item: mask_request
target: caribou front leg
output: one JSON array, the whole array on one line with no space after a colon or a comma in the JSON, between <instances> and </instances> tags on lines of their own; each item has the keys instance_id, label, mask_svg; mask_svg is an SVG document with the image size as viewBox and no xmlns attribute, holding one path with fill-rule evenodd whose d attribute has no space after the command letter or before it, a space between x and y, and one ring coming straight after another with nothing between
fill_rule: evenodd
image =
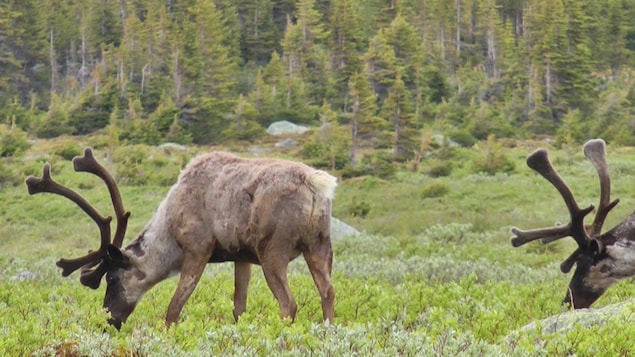
<instances>
[{"instance_id":1,"label":"caribou front leg","mask_svg":"<svg viewBox=\"0 0 635 357\"><path fill-rule=\"evenodd\" d=\"M178 320L181 311L187 301L197 285L208 262L211 256L211 252L207 254L199 252L186 252L185 253L180 275L179 283L175 293L169 305L166 317L166 327L168 328Z\"/></svg>"},{"instance_id":2,"label":"caribou front leg","mask_svg":"<svg viewBox=\"0 0 635 357\"><path fill-rule=\"evenodd\" d=\"M235 279L234 302L234 309L233 314L236 321L237 321L239 317L246 309L246 302L247 298L248 286L250 280L251 274L251 264L246 262L235 262Z\"/></svg>"},{"instance_id":3,"label":"caribou front leg","mask_svg":"<svg viewBox=\"0 0 635 357\"><path fill-rule=\"evenodd\" d=\"M279 304L282 318L289 317L294 322L297 310L297 304L292 295L288 284L287 275L287 268L289 260L289 255L282 252L277 252L274 250L269 251L265 259L261 259L263 272L267 283L274 296L275 296Z\"/></svg>"}]
</instances>

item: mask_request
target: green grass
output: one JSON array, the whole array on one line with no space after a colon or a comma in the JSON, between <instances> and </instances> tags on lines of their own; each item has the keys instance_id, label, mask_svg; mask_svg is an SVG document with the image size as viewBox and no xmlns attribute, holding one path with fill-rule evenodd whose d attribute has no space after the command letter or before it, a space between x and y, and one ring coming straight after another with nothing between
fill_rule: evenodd
<instances>
[{"instance_id":1,"label":"green grass","mask_svg":"<svg viewBox=\"0 0 635 357\"><path fill-rule=\"evenodd\" d=\"M300 309L295 322L280 319L278 307L259 270L254 268L247 311L236 324L232 316L233 273L231 264L211 264L183 311L179 324L166 331L162 321L177 280L166 280L147 294L120 332L105 325L106 314L101 308L104 286L95 291L80 286L76 275L63 279L54 263L58 258L78 256L99 245L96 226L66 199L50 195L27 196L25 185L3 187L0 194L0 355L48 355L63 351L76 355L193 356L226 355L307 355L330 356L353 355L504 355L521 356L572 355L587 356L628 354L634 329L628 316L617 316L600 327L550 335L539 330L519 331L524 325L561 312L561 303L570 275L561 274L557 265L575 248L571 239L545 246L534 244L515 249L509 242L511 224L524 228L552 225L568 218L565 206L553 187L524 166L524 157L535 148L528 146L505 150L516 163L516 172L491 176L471 173L469 160L455 163L451 176L432 178L420 173L400 172L394 179L358 178L341 182L334 205L334 215L364 231L363 235L334 240L334 285L336 290L335 323L329 327L321 323L321 304L307 268L301 258L290 264L290 285ZM590 164L580 155L554 150L552 159L581 204L597 203L598 180ZM629 148L608 151L613 183L613 196L622 200L606 222L607 229L632 211L634 194L630 178L635 171L635 151ZM128 241L140 232L167 191L163 178L153 182L151 176L147 185L122 185L125 206L133 212L128 231ZM71 172L70 163L60 158L44 157L54 161L55 180L79 188L103 213L109 212L109 200L98 180ZM140 164L141 171L161 170L161 178L178 173L184 159L148 149L154 159ZM628 280L611 288L595 305L617 303L635 295L635 287ZM23 174L36 173L44 159L30 159L44 143L35 146L25 159L14 159L6 165ZM440 194L430 195L425 188L440 185ZM366 215L357 214L360 207L369 207ZM458 157L476 156L478 151Z\"/></svg>"}]
</instances>

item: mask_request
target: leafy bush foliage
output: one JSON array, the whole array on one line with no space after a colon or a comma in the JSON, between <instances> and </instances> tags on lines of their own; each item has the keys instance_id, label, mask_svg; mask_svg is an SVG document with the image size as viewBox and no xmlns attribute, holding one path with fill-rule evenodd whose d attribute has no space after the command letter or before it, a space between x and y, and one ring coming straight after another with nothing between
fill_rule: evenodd
<instances>
[{"instance_id":1,"label":"leafy bush foliage","mask_svg":"<svg viewBox=\"0 0 635 357\"><path fill-rule=\"evenodd\" d=\"M452 173L453 163L450 161L439 161L435 160L429 164L426 173L432 177L444 177L448 176Z\"/></svg>"},{"instance_id":2,"label":"leafy bush foliage","mask_svg":"<svg viewBox=\"0 0 635 357\"><path fill-rule=\"evenodd\" d=\"M39 119L34 125L35 134L40 138L52 138L64 135L69 135L73 133L74 129L69 123L69 113L68 104L63 101L64 100L57 95L53 94L51 96L51 106L48 112L39 118Z\"/></svg>"},{"instance_id":3,"label":"leafy bush foliage","mask_svg":"<svg viewBox=\"0 0 635 357\"><path fill-rule=\"evenodd\" d=\"M67 160L72 160L76 156L82 155L82 149L80 145L73 141L64 141L64 144L53 149L52 153L61 157Z\"/></svg>"},{"instance_id":4,"label":"leafy bush foliage","mask_svg":"<svg viewBox=\"0 0 635 357\"><path fill-rule=\"evenodd\" d=\"M345 147L336 145L336 143L328 143L308 142L302 146L302 156L305 162L310 165L315 167L329 169L343 169L349 162L348 152Z\"/></svg>"},{"instance_id":5,"label":"leafy bush foliage","mask_svg":"<svg viewBox=\"0 0 635 357\"><path fill-rule=\"evenodd\" d=\"M150 148L142 145L120 147L115 150L116 172L117 179L121 184L134 186L145 185L170 186L176 182L181 164L181 157L175 160L162 156L157 150L150 154Z\"/></svg>"},{"instance_id":6,"label":"leafy bush foliage","mask_svg":"<svg viewBox=\"0 0 635 357\"><path fill-rule=\"evenodd\" d=\"M476 160L473 164L473 173L483 172L492 175L500 172L507 173L513 172L515 169L515 165L513 161L509 159L507 155L501 150L500 145L496 143L494 137L490 136L488 139L488 146L485 155Z\"/></svg>"},{"instance_id":7,"label":"leafy bush foliage","mask_svg":"<svg viewBox=\"0 0 635 357\"><path fill-rule=\"evenodd\" d=\"M433 182L423 187L421 194L421 198L430 198L441 197L445 195L449 192L449 187L443 183L437 182Z\"/></svg>"},{"instance_id":8,"label":"leafy bush foliage","mask_svg":"<svg viewBox=\"0 0 635 357\"><path fill-rule=\"evenodd\" d=\"M451 130L448 134L448 136L452 141L457 143L463 147L472 147L476 142L476 140L468 130L464 129L457 129Z\"/></svg>"},{"instance_id":9,"label":"leafy bush foliage","mask_svg":"<svg viewBox=\"0 0 635 357\"><path fill-rule=\"evenodd\" d=\"M391 152L381 151L372 154L366 155L362 158L360 166L358 169L358 175L369 175L385 179L392 177L396 171L396 167L393 162L394 158Z\"/></svg>"},{"instance_id":10,"label":"leafy bush foliage","mask_svg":"<svg viewBox=\"0 0 635 357\"><path fill-rule=\"evenodd\" d=\"M16 126L8 126L0 123L0 157L7 157L14 156L25 150L31 146L27 140L27 134Z\"/></svg>"},{"instance_id":11,"label":"leafy bush foliage","mask_svg":"<svg viewBox=\"0 0 635 357\"><path fill-rule=\"evenodd\" d=\"M7 186L16 186L22 183L22 177L17 174L15 169L10 165L6 164L4 159L0 158L0 188Z\"/></svg>"},{"instance_id":12,"label":"leafy bush foliage","mask_svg":"<svg viewBox=\"0 0 635 357\"><path fill-rule=\"evenodd\" d=\"M348 210L349 215L353 217L366 217L371 210L371 206L367 201L363 200L361 200L353 199L353 200L350 204Z\"/></svg>"}]
</instances>

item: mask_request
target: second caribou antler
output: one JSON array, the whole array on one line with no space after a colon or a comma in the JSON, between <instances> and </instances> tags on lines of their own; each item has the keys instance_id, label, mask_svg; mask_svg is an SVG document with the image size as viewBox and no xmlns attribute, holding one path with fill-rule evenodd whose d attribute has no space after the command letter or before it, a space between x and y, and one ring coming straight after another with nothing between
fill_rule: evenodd
<instances>
[{"instance_id":1,"label":"second caribou antler","mask_svg":"<svg viewBox=\"0 0 635 357\"><path fill-rule=\"evenodd\" d=\"M540 239L544 244L569 236L573 237L579 247L561 265L561 271L565 273L569 272L579 256L590 249L598 249L593 244L598 244L593 238L600 234L605 219L611 209L615 207L619 200L610 201L610 181L606 159L606 144L601 138L586 142L583 150L585 155L597 170L600 182L600 202L593 223L589 225L584 225L584 218L594 209L594 205L581 209L578 205L568 186L554 168L549 160L546 150L542 149L536 151L527 158L527 165L544 177L559 191L569 210L571 221L566 225L524 231L512 226L512 231L515 235L512 239L512 245L517 247L529 242Z\"/></svg>"},{"instance_id":2,"label":"second caribou antler","mask_svg":"<svg viewBox=\"0 0 635 357\"><path fill-rule=\"evenodd\" d=\"M61 195L76 203L97 225L100 231L101 243L98 251L91 251L87 255L73 259L61 259L56 263L62 270L62 275L67 276L77 270L82 269L80 280L82 284L94 289L98 288L102 278L106 272L108 257L107 249L111 244L119 248L122 245L130 212L125 211L119 190L113 178L108 172L95 158L91 149L86 147L83 156L73 158L74 171L91 173L102 179L107 185L114 209L117 225L114 236L111 241L111 233L110 224L112 217L104 217L85 199L76 192L54 181L50 175L51 165L47 163L43 168L43 174L41 178L31 176L26 179L29 194L33 194L46 192Z\"/></svg>"}]
</instances>

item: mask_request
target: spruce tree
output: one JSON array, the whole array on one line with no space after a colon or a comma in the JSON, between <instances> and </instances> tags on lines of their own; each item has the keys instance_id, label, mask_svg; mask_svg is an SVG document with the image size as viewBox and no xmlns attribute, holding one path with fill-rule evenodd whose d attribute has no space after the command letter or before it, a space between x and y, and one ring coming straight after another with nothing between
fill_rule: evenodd
<instances>
[{"instance_id":1,"label":"spruce tree","mask_svg":"<svg viewBox=\"0 0 635 357\"><path fill-rule=\"evenodd\" d=\"M351 112L349 121L351 141L350 156L350 167L355 168L358 163L359 150L361 149L364 140L368 140L377 132L378 126L376 125L375 114L376 109L375 104L376 97L366 76L362 73L355 73L351 78L349 85L350 92L349 96Z\"/></svg>"},{"instance_id":2,"label":"spruce tree","mask_svg":"<svg viewBox=\"0 0 635 357\"><path fill-rule=\"evenodd\" d=\"M414 124L414 108L412 94L407 88L399 73L392 86L388 91L388 95L382 107L381 115L385 120L391 124L393 131L393 154L395 158L400 161L411 159L414 153L418 148L417 144L418 132Z\"/></svg>"}]
</instances>

